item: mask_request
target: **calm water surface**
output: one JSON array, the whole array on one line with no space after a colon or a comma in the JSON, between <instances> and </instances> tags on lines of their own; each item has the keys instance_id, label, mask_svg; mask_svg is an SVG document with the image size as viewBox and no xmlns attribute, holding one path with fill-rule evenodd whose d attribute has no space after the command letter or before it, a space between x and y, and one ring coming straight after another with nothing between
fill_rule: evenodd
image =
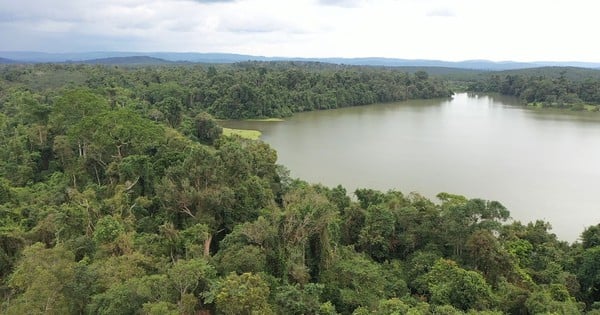
<instances>
[{"instance_id":1,"label":"calm water surface","mask_svg":"<svg viewBox=\"0 0 600 315\"><path fill-rule=\"evenodd\" d=\"M437 193L446 192L499 201L509 209L513 218L525 222L542 219L550 222L559 238L574 242L585 227L600 223L600 114L532 110L520 107L515 99L488 95L463 94L456 94L452 99L401 102L297 114L284 122L227 122L229 126L262 130L262 139L278 151L279 162L289 168L293 177L330 186L342 184L350 193L360 186L382 190L396 189L406 193L415 191L434 199Z\"/></svg>"}]
</instances>

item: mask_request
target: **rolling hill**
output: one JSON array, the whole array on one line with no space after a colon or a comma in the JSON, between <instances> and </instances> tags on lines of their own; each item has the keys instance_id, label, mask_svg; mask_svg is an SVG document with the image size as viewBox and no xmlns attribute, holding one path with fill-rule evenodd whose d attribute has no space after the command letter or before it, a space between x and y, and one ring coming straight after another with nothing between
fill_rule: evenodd
<instances>
[{"instance_id":1,"label":"rolling hill","mask_svg":"<svg viewBox=\"0 0 600 315\"><path fill-rule=\"evenodd\" d=\"M600 68L600 63L580 62L555 62L551 61L531 62L523 62L507 61L497 62L486 60L449 61L435 60L406 59L392 58L381 58L377 57L367 58L307 58L285 57L271 57L224 53L167 52L89 52L53 53L22 51L0 51L0 58L8 59L20 63L35 63L46 62L61 63L65 62L76 63L119 64L161 64L171 62L217 63L232 63L248 61L292 61L319 62L350 65L405 67L438 67L493 71L511 70L552 66L569 67Z\"/></svg>"},{"instance_id":2,"label":"rolling hill","mask_svg":"<svg viewBox=\"0 0 600 315\"><path fill-rule=\"evenodd\" d=\"M79 61L75 61L72 63L94 64L117 65L155 65L170 64L175 62L153 57L145 56L130 56L128 57L114 57L94 59Z\"/></svg>"},{"instance_id":3,"label":"rolling hill","mask_svg":"<svg viewBox=\"0 0 600 315\"><path fill-rule=\"evenodd\" d=\"M11 59L5 58L1 58L0 56L0 64L16 64L20 62Z\"/></svg>"}]
</instances>

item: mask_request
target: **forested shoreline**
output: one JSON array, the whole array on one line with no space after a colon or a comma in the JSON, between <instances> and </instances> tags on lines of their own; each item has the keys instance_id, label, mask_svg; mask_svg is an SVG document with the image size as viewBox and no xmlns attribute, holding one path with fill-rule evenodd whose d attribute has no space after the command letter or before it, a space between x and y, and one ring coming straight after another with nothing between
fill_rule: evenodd
<instances>
[{"instance_id":1,"label":"forested shoreline","mask_svg":"<svg viewBox=\"0 0 600 315\"><path fill-rule=\"evenodd\" d=\"M600 79L591 77L583 78L568 78L566 70L559 70L557 76L526 74L522 73L518 74L492 74L488 78L470 83L467 89L470 91L481 92L494 92L517 97L527 105L535 106L545 108L558 108L574 110L583 110L596 111L600 110Z\"/></svg>"},{"instance_id":2,"label":"forested shoreline","mask_svg":"<svg viewBox=\"0 0 600 315\"><path fill-rule=\"evenodd\" d=\"M295 112L415 98L449 97L445 83L422 72L410 74L383 68L247 63L230 66L194 66L127 68L77 65L20 65L0 68L0 314L496 314L600 314L600 223L582 231L581 242L570 244L556 239L548 222L512 222L509 211L499 202L442 193L433 201L416 193L382 192L366 188L356 190L352 200L344 187L326 187L291 178L285 168L277 164L277 153L264 142L225 136L211 114L221 118L239 118L285 116Z\"/></svg>"},{"instance_id":3,"label":"forested shoreline","mask_svg":"<svg viewBox=\"0 0 600 315\"><path fill-rule=\"evenodd\" d=\"M412 74L390 68L338 66L328 64L283 62L277 63L248 62L229 65L208 65L125 67L114 67L97 65L42 64L5 66L0 69L4 89L27 89L46 98L54 96L62 88L86 87L108 98L112 106L126 106L131 102L137 107L146 107L144 115L167 122L172 126L178 123L168 116L176 116L183 112L196 113L206 111L217 118L230 119L281 117L289 116L296 112L416 99L450 97L452 92L441 79L431 78L423 71Z\"/></svg>"}]
</instances>

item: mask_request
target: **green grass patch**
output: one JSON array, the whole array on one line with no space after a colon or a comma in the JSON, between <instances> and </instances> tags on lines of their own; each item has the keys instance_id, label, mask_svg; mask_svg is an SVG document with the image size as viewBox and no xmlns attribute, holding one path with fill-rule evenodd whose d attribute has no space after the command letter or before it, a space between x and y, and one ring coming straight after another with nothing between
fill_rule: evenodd
<instances>
[{"instance_id":1,"label":"green grass patch","mask_svg":"<svg viewBox=\"0 0 600 315\"><path fill-rule=\"evenodd\" d=\"M246 121L250 121L265 122L280 122L285 120L281 118L265 118L263 119L246 119Z\"/></svg>"},{"instance_id":2,"label":"green grass patch","mask_svg":"<svg viewBox=\"0 0 600 315\"><path fill-rule=\"evenodd\" d=\"M554 106L542 103L543 102L536 102L532 103L528 103L527 106L537 109L550 110L562 110L581 111L596 112L600 111L600 105L586 104L569 104L563 107Z\"/></svg>"},{"instance_id":3,"label":"green grass patch","mask_svg":"<svg viewBox=\"0 0 600 315\"><path fill-rule=\"evenodd\" d=\"M286 121L282 118L261 118L241 119L219 119L215 118L215 121L242 121L261 122L279 122Z\"/></svg>"},{"instance_id":4,"label":"green grass patch","mask_svg":"<svg viewBox=\"0 0 600 315\"><path fill-rule=\"evenodd\" d=\"M527 106L531 107L540 108L544 108L543 103L539 102L531 102L533 103L528 103Z\"/></svg>"},{"instance_id":5,"label":"green grass patch","mask_svg":"<svg viewBox=\"0 0 600 315\"><path fill-rule=\"evenodd\" d=\"M228 136L237 135L243 138L249 139L252 140L257 140L261 137L261 132L257 130L236 129L228 128L223 127L223 135Z\"/></svg>"}]
</instances>

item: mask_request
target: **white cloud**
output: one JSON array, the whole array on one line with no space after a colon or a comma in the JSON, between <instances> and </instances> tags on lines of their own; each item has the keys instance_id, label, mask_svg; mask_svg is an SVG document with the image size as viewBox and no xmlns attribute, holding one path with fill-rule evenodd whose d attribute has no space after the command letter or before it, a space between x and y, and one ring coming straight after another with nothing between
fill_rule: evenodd
<instances>
[{"instance_id":1,"label":"white cloud","mask_svg":"<svg viewBox=\"0 0 600 315\"><path fill-rule=\"evenodd\" d=\"M453 11L447 8L437 8L439 9L434 9L427 12L427 16L438 17L454 17L455 15Z\"/></svg>"},{"instance_id":2,"label":"white cloud","mask_svg":"<svg viewBox=\"0 0 600 315\"><path fill-rule=\"evenodd\" d=\"M600 61L600 47L595 38L597 4L591 0L519 1L515 0L491 1L461 0L305 0L287 1L265 0L210 1L204 0L55 0L50 3L33 0L12 1L0 0L0 40L3 50L40 50L44 51L89 50L187 51L244 53L270 56L359 57L374 56L406 58L457 60L472 59L513 60L567 60Z\"/></svg>"},{"instance_id":3,"label":"white cloud","mask_svg":"<svg viewBox=\"0 0 600 315\"><path fill-rule=\"evenodd\" d=\"M318 0L319 5L320 4L332 6L336 6L344 8L348 8L360 6L361 2L360 0Z\"/></svg>"}]
</instances>

